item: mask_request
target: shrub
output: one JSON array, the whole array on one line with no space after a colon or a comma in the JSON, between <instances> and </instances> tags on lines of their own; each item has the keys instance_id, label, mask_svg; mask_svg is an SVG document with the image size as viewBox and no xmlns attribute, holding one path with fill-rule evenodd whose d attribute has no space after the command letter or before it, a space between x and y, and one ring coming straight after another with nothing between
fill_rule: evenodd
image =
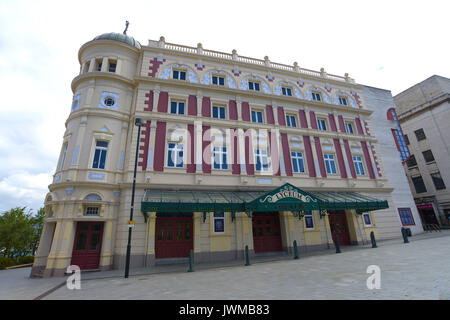
<instances>
[{"instance_id":1,"label":"shrub","mask_svg":"<svg viewBox=\"0 0 450 320\"><path fill-rule=\"evenodd\" d=\"M4 257L0 257L0 270L6 269L8 267L25 264L33 263L34 259L34 256L24 256L22 257L12 258Z\"/></svg>"}]
</instances>

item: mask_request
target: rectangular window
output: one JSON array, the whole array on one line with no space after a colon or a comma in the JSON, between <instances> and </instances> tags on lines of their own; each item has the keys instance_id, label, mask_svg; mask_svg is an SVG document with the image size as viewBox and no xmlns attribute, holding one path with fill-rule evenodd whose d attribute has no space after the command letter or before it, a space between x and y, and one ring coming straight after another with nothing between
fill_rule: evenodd
<instances>
[{"instance_id":1,"label":"rectangular window","mask_svg":"<svg viewBox=\"0 0 450 320\"><path fill-rule=\"evenodd\" d=\"M89 70L90 65L90 61L88 61L85 63L85 67L84 68L83 73L87 73Z\"/></svg>"},{"instance_id":2,"label":"rectangular window","mask_svg":"<svg viewBox=\"0 0 450 320\"><path fill-rule=\"evenodd\" d=\"M366 226L370 226L372 225L370 213L369 212L365 212L362 214L364 223Z\"/></svg>"},{"instance_id":3,"label":"rectangular window","mask_svg":"<svg viewBox=\"0 0 450 320\"><path fill-rule=\"evenodd\" d=\"M224 119L226 118L226 111L225 107L215 106L213 106L213 118Z\"/></svg>"},{"instance_id":4,"label":"rectangular window","mask_svg":"<svg viewBox=\"0 0 450 320\"><path fill-rule=\"evenodd\" d=\"M291 154L293 169L294 173L303 173L304 171L304 163L303 154L300 152L291 152Z\"/></svg>"},{"instance_id":5,"label":"rectangular window","mask_svg":"<svg viewBox=\"0 0 450 320\"><path fill-rule=\"evenodd\" d=\"M186 73L185 71L177 70L173 70L173 79L182 80L186 80Z\"/></svg>"},{"instance_id":6,"label":"rectangular window","mask_svg":"<svg viewBox=\"0 0 450 320\"><path fill-rule=\"evenodd\" d=\"M344 97L339 97L339 103L340 105L344 105L347 106L347 99Z\"/></svg>"},{"instance_id":7,"label":"rectangular window","mask_svg":"<svg viewBox=\"0 0 450 320\"><path fill-rule=\"evenodd\" d=\"M353 156L353 160L357 176L358 175L363 175L365 174L364 169L363 163L361 157L359 156Z\"/></svg>"},{"instance_id":8,"label":"rectangular window","mask_svg":"<svg viewBox=\"0 0 450 320\"><path fill-rule=\"evenodd\" d=\"M292 89L287 87L282 87L282 94L286 96L292 96Z\"/></svg>"},{"instance_id":9,"label":"rectangular window","mask_svg":"<svg viewBox=\"0 0 450 320\"><path fill-rule=\"evenodd\" d=\"M296 127L296 121L295 116L290 115L286 115L286 125L289 127Z\"/></svg>"},{"instance_id":10,"label":"rectangular window","mask_svg":"<svg viewBox=\"0 0 450 320\"><path fill-rule=\"evenodd\" d=\"M353 134L353 128L351 123L345 123L345 128L347 133L352 134Z\"/></svg>"},{"instance_id":11,"label":"rectangular window","mask_svg":"<svg viewBox=\"0 0 450 320\"><path fill-rule=\"evenodd\" d=\"M416 193L423 193L427 192L427 190L422 177L420 176L416 177L413 177L411 178L416 191Z\"/></svg>"},{"instance_id":12,"label":"rectangular window","mask_svg":"<svg viewBox=\"0 0 450 320\"><path fill-rule=\"evenodd\" d=\"M306 229L314 229L314 221L313 212L310 210L306 210L304 214L305 223Z\"/></svg>"},{"instance_id":13,"label":"rectangular window","mask_svg":"<svg viewBox=\"0 0 450 320\"><path fill-rule=\"evenodd\" d=\"M408 226L415 225L415 223L410 208L398 208L398 210L402 225L404 226Z\"/></svg>"},{"instance_id":14,"label":"rectangular window","mask_svg":"<svg viewBox=\"0 0 450 320\"><path fill-rule=\"evenodd\" d=\"M185 110L185 104L184 102L180 102L172 101L171 104L171 114L184 114Z\"/></svg>"},{"instance_id":15,"label":"rectangular window","mask_svg":"<svg viewBox=\"0 0 450 320\"><path fill-rule=\"evenodd\" d=\"M414 154L413 156L412 154L406 162L407 167L409 168L417 166L417 164Z\"/></svg>"},{"instance_id":16,"label":"rectangular window","mask_svg":"<svg viewBox=\"0 0 450 320\"><path fill-rule=\"evenodd\" d=\"M59 170L62 170L64 165L65 160L67 151L68 143L65 143L63 147L62 155L61 156L61 160L59 168Z\"/></svg>"},{"instance_id":17,"label":"rectangular window","mask_svg":"<svg viewBox=\"0 0 450 320\"><path fill-rule=\"evenodd\" d=\"M321 101L321 97L320 93L316 92L312 92L312 99L315 101Z\"/></svg>"},{"instance_id":18,"label":"rectangular window","mask_svg":"<svg viewBox=\"0 0 450 320\"><path fill-rule=\"evenodd\" d=\"M99 209L101 208L97 207L85 207L84 215L87 216L99 216Z\"/></svg>"},{"instance_id":19,"label":"rectangular window","mask_svg":"<svg viewBox=\"0 0 450 320\"><path fill-rule=\"evenodd\" d=\"M404 140L406 144L406 145L410 145L410 142L408 137L405 133L404 138Z\"/></svg>"},{"instance_id":20,"label":"rectangular window","mask_svg":"<svg viewBox=\"0 0 450 320\"><path fill-rule=\"evenodd\" d=\"M253 110L251 111L252 121L252 122L259 123L263 123L263 115L261 111L257 111Z\"/></svg>"},{"instance_id":21,"label":"rectangular window","mask_svg":"<svg viewBox=\"0 0 450 320\"><path fill-rule=\"evenodd\" d=\"M168 152L167 165L168 167L172 167L183 168L183 144L179 143L168 143Z\"/></svg>"},{"instance_id":22,"label":"rectangular window","mask_svg":"<svg viewBox=\"0 0 450 320\"><path fill-rule=\"evenodd\" d=\"M416 136L418 142L419 141L426 139L426 137L423 129L419 129L415 131L414 132Z\"/></svg>"},{"instance_id":23,"label":"rectangular window","mask_svg":"<svg viewBox=\"0 0 450 320\"><path fill-rule=\"evenodd\" d=\"M441 190L446 189L446 187L442 178L440 174L440 172L434 172L436 173L431 173L431 175L434 185L436 189L437 190Z\"/></svg>"},{"instance_id":24,"label":"rectangular window","mask_svg":"<svg viewBox=\"0 0 450 320\"><path fill-rule=\"evenodd\" d=\"M248 82L249 90L258 91L260 91L260 84L259 82L249 81Z\"/></svg>"},{"instance_id":25,"label":"rectangular window","mask_svg":"<svg viewBox=\"0 0 450 320\"><path fill-rule=\"evenodd\" d=\"M222 170L226 170L228 169L227 158L227 147L214 147L213 150L213 157L214 169Z\"/></svg>"},{"instance_id":26,"label":"rectangular window","mask_svg":"<svg viewBox=\"0 0 450 320\"><path fill-rule=\"evenodd\" d=\"M102 60L96 60L96 66L95 70L99 72L101 71L102 67Z\"/></svg>"},{"instance_id":27,"label":"rectangular window","mask_svg":"<svg viewBox=\"0 0 450 320\"><path fill-rule=\"evenodd\" d=\"M225 213L223 212L214 212L214 233L225 233Z\"/></svg>"},{"instance_id":28,"label":"rectangular window","mask_svg":"<svg viewBox=\"0 0 450 320\"><path fill-rule=\"evenodd\" d=\"M422 153L426 163L434 161L435 159L431 150L427 150L423 152Z\"/></svg>"},{"instance_id":29,"label":"rectangular window","mask_svg":"<svg viewBox=\"0 0 450 320\"><path fill-rule=\"evenodd\" d=\"M108 148L108 142L104 141L96 141L96 144L94 156L92 168L99 169L105 169L106 159Z\"/></svg>"},{"instance_id":30,"label":"rectangular window","mask_svg":"<svg viewBox=\"0 0 450 320\"><path fill-rule=\"evenodd\" d=\"M114 60L109 60L109 62L108 71L112 73L115 73L116 71L117 62Z\"/></svg>"},{"instance_id":31,"label":"rectangular window","mask_svg":"<svg viewBox=\"0 0 450 320\"><path fill-rule=\"evenodd\" d=\"M267 150L262 150L258 149L256 150L255 151L255 170L258 171L268 171L269 169L269 163Z\"/></svg>"},{"instance_id":32,"label":"rectangular window","mask_svg":"<svg viewBox=\"0 0 450 320\"><path fill-rule=\"evenodd\" d=\"M326 170L328 174L337 174L335 162L334 155L330 154L324 154L324 158L325 162Z\"/></svg>"},{"instance_id":33,"label":"rectangular window","mask_svg":"<svg viewBox=\"0 0 450 320\"><path fill-rule=\"evenodd\" d=\"M215 86L216 85L224 86L225 78L220 76L212 76L212 82Z\"/></svg>"},{"instance_id":34,"label":"rectangular window","mask_svg":"<svg viewBox=\"0 0 450 320\"><path fill-rule=\"evenodd\" d=\"M326 120L320 119L317 120L318 128L320 130L326 131L327 129L326 124Z\"/></svg>"}]
</instances>

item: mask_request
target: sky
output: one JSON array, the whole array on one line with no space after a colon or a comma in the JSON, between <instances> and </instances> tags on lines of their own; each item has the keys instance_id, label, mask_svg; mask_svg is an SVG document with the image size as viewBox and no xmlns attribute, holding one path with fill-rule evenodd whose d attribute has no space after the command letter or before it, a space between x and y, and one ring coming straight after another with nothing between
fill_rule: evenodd
<instances>
[{"instance_id":1,"label":"sky","mask_svg":"<svg viewBox=\"0 0 450 320\"><path fill-rule=\"evenodd\" d=\"M358 83L390 90L394 95L435 74L450 78L449 39L450 24L448 20L449 0L330 1L248 0L133 1L84 1L0 0L0 213L15 207L27 207L35 212L42 206L55 170L62 144L66 120L69 114L72 100L71 81L79 73L78 50L84 43L105 32L123 32L126 19L131 23L127 33L146 46L148 39L157 40L163 35L167 42L195 46L201 41L205 49L228 52L236 49L239 55L262 59L267 55L271 61L290 65L297 61L300 67L319 71L322 67L329 73L339 75L349 74Z\"/></svg>"}]
</instances>

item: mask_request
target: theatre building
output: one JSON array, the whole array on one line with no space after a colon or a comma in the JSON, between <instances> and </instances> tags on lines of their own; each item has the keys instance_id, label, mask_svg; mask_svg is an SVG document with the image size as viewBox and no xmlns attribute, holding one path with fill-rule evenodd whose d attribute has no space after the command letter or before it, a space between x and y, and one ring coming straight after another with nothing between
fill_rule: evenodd
<instances>
[{"instance_id":1,"label":"theatre building","mask_svg":"<svg viewBox=\"0 0 450 320\"><path fill-rule=\"evenodd\" d=\"M372 231L378 241L401 237L401 226L409 227L413 234L423 231L403 169L397 145L392 133L397 123L388 117L388 110L395 106L390 91L357 84L348 74L341 76L301 68L297 63L290 65L275 63L266 58L259 59L205 49L199 44L195 47L150 40L145 47L127 34L110 33L99 36L81 46L79 53L80 73L72 81L73 100L68 116L56 171L45 200L46 219L31 276L62 276L69 265L78 265L83 270L124 269L129 229L134 167L137 149L137 171L131 251L131 269L170 263L184 263L192 249L195 263L243 259L246 245L251 256L292 254L294 240L298 243L299 253L331 249L336 238L341 246L355 246L369 243ZM136 125L136 119L142 119L142 125Z\"/></svg>"}]
</instances>

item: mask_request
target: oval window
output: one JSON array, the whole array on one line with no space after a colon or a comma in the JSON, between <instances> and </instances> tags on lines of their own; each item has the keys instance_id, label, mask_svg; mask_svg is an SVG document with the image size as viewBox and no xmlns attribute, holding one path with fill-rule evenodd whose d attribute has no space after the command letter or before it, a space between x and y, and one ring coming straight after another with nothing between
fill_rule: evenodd
<instances>
[{"instance_id":1,"label":"oval window","mask_svg":"<svg viewBox=\"0 0 450 320\"><path fill-rule=\"evenodd\" d=\"M109 96L105 98L104 101L104 105L109 107L114 105L115 103L115 99L113 97Z\"/></svg>"}]
</instances>

